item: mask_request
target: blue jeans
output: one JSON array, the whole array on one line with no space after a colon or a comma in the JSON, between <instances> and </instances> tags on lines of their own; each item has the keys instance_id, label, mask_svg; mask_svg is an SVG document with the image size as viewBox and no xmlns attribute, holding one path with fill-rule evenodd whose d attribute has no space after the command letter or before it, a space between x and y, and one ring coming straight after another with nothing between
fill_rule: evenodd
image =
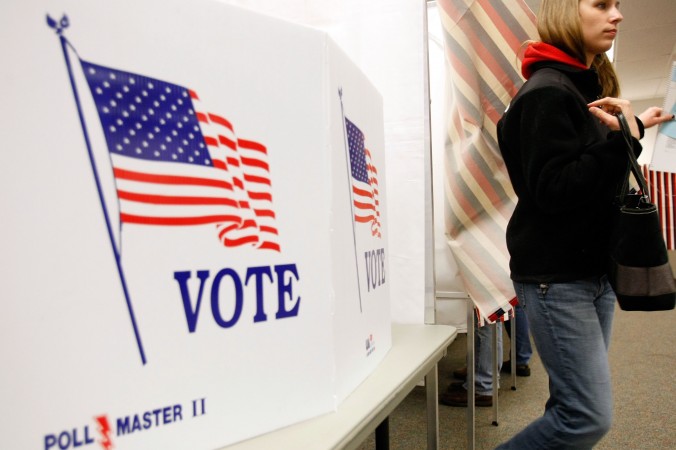
<instances>
[{"instance_id":1,"label":"blue jeans","mask_svg":"<svg viewBox=\"0 0 676 450\"><path fill-rule=\"evenodd\" d=\"M605 276L563 283L540 284L514 283L517 295L527 315L532 336L543 364L549 376L550 397L547 402L544 415L529 425L507 442L496 448L500 450L536 450L557 449L584 450L592 448L610 429L612 418L612 397L608 353L615 302L615 295Z\"/></svg>"},{"instance_id":2,"label":"blue jeans","mask_svg":"<svg viewBox=\"0 0 676 450\"><path fill-rule=\"evenodd\" d=\"M482 327L478 327L476 317L474 317L474 326L475 332L474 336L475 360L475 394L490 396L493 392L493 381L492 377L493 371L492 332L492 327L487 324ZM502 322L496 322L496 329L498 340L497 348L498 356L498 381L502 360L503 351L502 334ZM466 390L468 386L466 381L463 386Z\"/></svg>"}]
</instances>

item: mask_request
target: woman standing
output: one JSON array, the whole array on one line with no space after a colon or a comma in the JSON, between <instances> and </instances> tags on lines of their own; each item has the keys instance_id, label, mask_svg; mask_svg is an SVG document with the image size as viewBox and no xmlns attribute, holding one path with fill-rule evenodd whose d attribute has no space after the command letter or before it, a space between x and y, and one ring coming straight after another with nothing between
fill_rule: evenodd
<instances>
[{"instance_id":1,"label":"woman standing","mask_svg":"<svg viewBox=\"0 0 676 450\"><path fill-rule=\"evenodd\" d=\"M521 69L527 81L512 101L498 125L499 143L518 201L507 230L511 275L519 301L525 309L535 344L550 379L550 394L544 415L498 448L519 450L568 449L590 449L608 432L612 419L612 398L608 353L615 302L615 296L606 277L608 233L614 197L625 175L628 161L616 114L621 111L628 118L634 118L631 103L619 98L619 84L614 70L605 53L612 45L623 17L617 0L543 0L538 17L538 31L542 42L529 43ZM643 122L629 119L635 154L640 153ZM641 115L648 126L668 120L659 108L651 108Z\"/></svg>"}]
</instances>

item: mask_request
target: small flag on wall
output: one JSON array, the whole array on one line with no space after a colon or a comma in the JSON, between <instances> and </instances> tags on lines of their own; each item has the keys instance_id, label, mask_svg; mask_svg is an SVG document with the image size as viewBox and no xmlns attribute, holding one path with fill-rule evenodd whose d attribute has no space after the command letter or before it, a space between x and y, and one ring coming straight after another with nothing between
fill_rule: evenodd
<instances>
[{"instance_id":1,"label":"small flag on wall","mask_svg":"<svg viewBox=\"0 0 676 450\"><path fill-rule=\"evenodd\" d=\"M662 231L665 241L668 250L676 250L676 232L675 228L676 216L676 194L675 190L676 182L676 174L674 173L652 170L649 165L643 165L642 170L650 191L649 194L652 202L656 204L658 209Z\"/></svg>"}]
</instances>

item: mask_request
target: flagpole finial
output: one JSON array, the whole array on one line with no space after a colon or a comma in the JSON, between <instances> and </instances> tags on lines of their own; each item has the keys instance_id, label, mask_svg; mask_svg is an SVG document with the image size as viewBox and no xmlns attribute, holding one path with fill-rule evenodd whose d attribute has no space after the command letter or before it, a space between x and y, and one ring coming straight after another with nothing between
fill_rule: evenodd
<instances>
[{"instance_id":1,"label":"flagpole finial","mask_svg":"<svg viewBox=\"0 0 676 450\"><path fill-rule=\"evenodd\" d=\"M56 33L61 35L64 29L65 29L69 26L69 22L68 17L64 14L60 20L58 21L54 19L47 13L46 20L49 27L55 29Z\"/></svg>"},{"instance_id":2,"label":"flagpole finial","mask_svg":"<svg viewBox=\"0 0 676 450\"><path fill-rule=\"evenodd\" d=\"M342 101L342 88L341 86L338 90L339 96L341 99Z\"/></svg>"}]
</instances>

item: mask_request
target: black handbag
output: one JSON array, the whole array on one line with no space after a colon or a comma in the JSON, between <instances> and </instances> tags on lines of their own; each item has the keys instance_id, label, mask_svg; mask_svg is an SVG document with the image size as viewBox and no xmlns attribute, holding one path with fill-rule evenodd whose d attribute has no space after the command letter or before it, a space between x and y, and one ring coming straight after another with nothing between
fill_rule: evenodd
<instances>
[{"instance_id":1,"label":"black handbag","mask_svg":"<svg viewBox=\"0 0 676 450\"><path fill-rule=\"evenodd\" d=\"M617 197L617 206L610 235L610 264L608 277L621 309L632 311L657 311L674 309L676 302L676 283L674 279L660 225L659 217L656 205L650 201L648 187L634 154L629 126L623 114L617 115L623 133L629 158L629 165L623 185ZM629 189L629 176L631 172L638 183L639 193Z\"/></svg>"}]
</instances>

